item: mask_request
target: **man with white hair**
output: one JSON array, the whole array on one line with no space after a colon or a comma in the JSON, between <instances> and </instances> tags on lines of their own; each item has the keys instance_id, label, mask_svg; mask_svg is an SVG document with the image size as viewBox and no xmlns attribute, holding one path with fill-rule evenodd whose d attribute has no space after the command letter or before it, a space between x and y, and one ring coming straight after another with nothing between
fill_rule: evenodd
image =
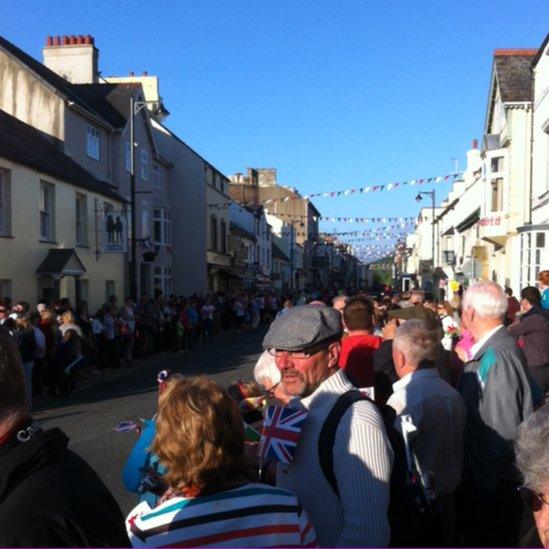
<instances>
[{"instance_id":1,"label":"man with white hair","mask_svg":"<svg viewBox=\"0 0 549 549\"><path fill-rule=\"evenodd\" d=\"M475 342L471 350L472 359L466 363L458 387L467 407L467 416L464 443L463 510L463 523L466 546L516 546L521 522L522 505L517 493L518 475L515 467L513 445L517 428L533 411L532 393L528 377L525 358L512 336L503 324L507 309L507 297L503 289L498 284L491 282L480 282L468 289L463 296L462 311L462 320L472 335Z\"/></svg>"},{"instance_id":2,"label":"man with white hair","mask_svg":"<svg viewBox=\"0 0 549 549\"><path fill-rule=\"evenodd\" d=\"M414 456L420 473L424 479L428 471L434 474L437 509L442 522L445 539L439 541L445 546L455 545L454 533L455 519L454 493L461 480L463 460L463 433L465 425L465 405L459 393L440 377L435 361L440 338L438 333L422 319L412 319L399 326L393 341L393 357L396 373L400 379L393 386L394 392L386 403L397 412L395 427L401 429L401 416L410 415L417 430L410 440Z\"/></svg>"},{"instance_id":3,"label":"man with white hair","mask_svg":"<svg viewBox=\"0 0 549 549\"><path fill-rule=\"evenodd\" d=\"M338 295L332 299L332 307L342 314L349 296L343 295Z\"/></svg>"}]
</instances>

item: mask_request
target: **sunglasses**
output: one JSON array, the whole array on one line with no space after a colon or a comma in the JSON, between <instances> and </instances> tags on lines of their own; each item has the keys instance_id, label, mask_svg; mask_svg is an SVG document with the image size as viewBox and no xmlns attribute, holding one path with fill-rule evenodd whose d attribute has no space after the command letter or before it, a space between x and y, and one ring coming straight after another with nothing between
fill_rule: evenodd
<instances>
[{"instance_id":1,"label":"sunglasses","mask_svg":"<svg viewBox=\"0 0 549 549\"><path fill-rule=\"evenodd\" d=\"M549 503L546 499L544 494L533 489L527 485L523 485L518 488L518 490L524 503L529 507L531 511L536 512L540 511L543 505L549 505Z\"/></svg>"}]
</instances>

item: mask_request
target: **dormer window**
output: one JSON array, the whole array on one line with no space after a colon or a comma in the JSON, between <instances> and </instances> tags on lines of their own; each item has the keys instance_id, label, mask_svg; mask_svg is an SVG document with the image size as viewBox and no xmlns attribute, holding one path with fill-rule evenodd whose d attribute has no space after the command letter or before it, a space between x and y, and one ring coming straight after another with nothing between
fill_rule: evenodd
<instances>
[{"instance_id":1,"label":"dormer window","mask_svg":"<svg viewBox=\"0 0 549 549\"><path fill-rule=\"evenodd\" d=\"M100 129L87 123L87 133L86 150L87 156L95 160L100 161L101 137L101 133Z\"/></svg>"}]
</instances>

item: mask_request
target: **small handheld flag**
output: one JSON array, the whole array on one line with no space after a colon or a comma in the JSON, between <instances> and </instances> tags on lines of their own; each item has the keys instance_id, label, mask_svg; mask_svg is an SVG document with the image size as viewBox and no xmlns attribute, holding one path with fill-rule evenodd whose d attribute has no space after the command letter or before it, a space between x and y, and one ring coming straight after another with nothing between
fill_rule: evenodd
<instances>
[{"instance_id":1,"label":"small handheld flag","mask_svg":"<svg viewBox=\"0 0 549 549\"><path fill-rule=\"evenodd\" d=\"M290 463L293 459L298 440L305 420L308 415L307 410L275 406L268 406L266 410L258 452L259 460L269 459L285 463Z\"/></svg>"},{"instance_id":2,"label":"small handheld flag","mask_svg":"<svg viewBox=\"0 0 549 549\"><path fill-rule=\"evenodd\" d=\"M119 432L126 432L137 431L139 434L140 428L140 426L134 422L130 420L128 421L124 421L122 422L114 428L114 431Z\"/></svg>"}]
</instances>

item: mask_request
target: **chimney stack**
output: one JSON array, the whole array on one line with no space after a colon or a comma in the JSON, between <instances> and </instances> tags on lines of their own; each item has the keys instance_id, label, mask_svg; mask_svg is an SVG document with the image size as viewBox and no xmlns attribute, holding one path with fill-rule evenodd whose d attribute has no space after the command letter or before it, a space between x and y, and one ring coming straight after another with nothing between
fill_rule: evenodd
<instances>
[{"instance_id":1,"label":"chimney stack","mask_svg":"<svg viewBox=\"0 0 549 549\"><path fill-rule=\"evenodd\" d=\"M94 38L90 35L64 35L62 36L48 36L43 51L44 65L72 83L81 84L97 83L99 81L98 60L98 51L94 45Z\"/></svg>"}]
</instances>

